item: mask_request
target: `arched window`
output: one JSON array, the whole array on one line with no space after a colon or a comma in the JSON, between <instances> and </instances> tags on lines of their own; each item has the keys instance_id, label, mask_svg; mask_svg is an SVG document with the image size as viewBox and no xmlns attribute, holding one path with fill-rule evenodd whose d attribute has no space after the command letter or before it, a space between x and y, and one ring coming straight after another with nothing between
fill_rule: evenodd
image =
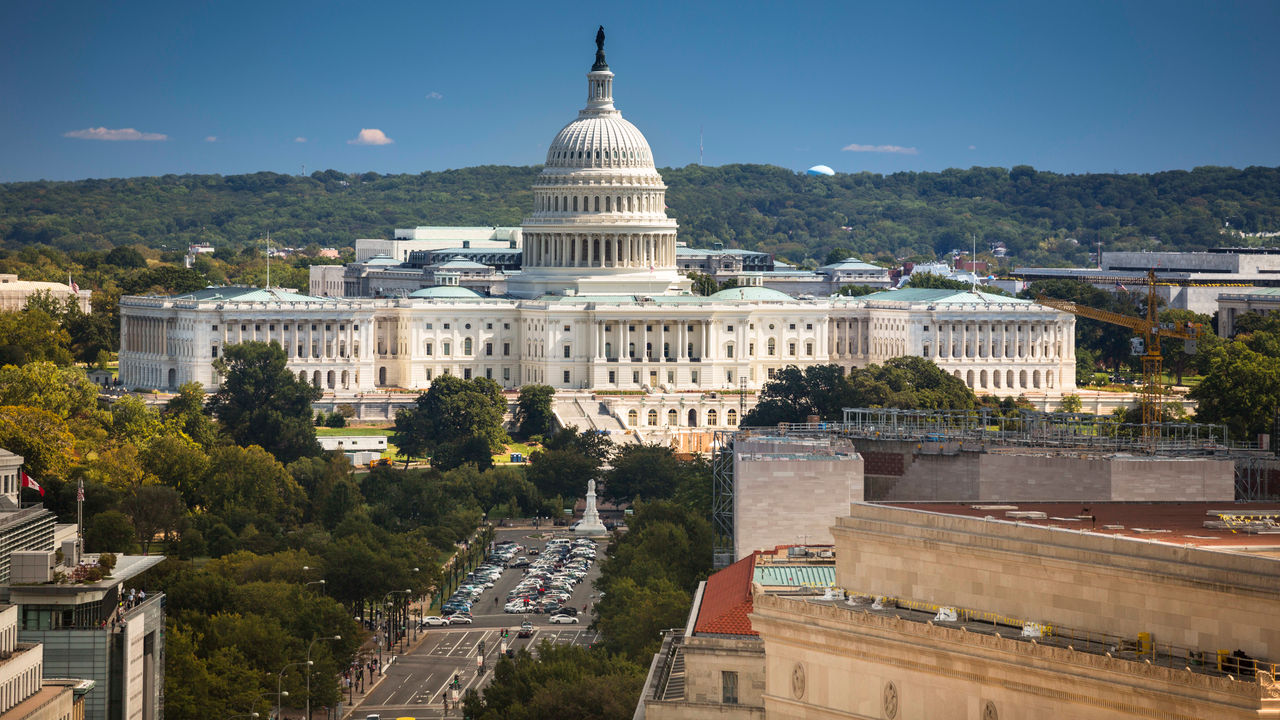
<instances>
[{"instance_id":1,"label":"arched window","mask_svg":"<svg viewBox=\"0 0 1280 720\"><path fill-rule=\"evenodd\" d=\"M600 197L595 195L594 202L594 211L599 213L600 209Z\"/></svg>"},{"instance_id":2,"label":"arched window","mask_svg":"<svg viewBox=\"0 0 1280 720\"><path fill-rule=\"evenodd\" d=\"M647 414L647 424L650 426L656 426L658 422L658 415L656 410L650 409Z\"/></svg>"},{"instance_id":3,"label":"arched window","mask_svg":"<svg viewBox=\"0 0 1280 720\"><path fill-rule=\"evenodd\" d=\"M634 408L628 411L627 417L627 421L629 426L634 427L638 426L638 413Z\"/></svg>"},{"instance_id":4,"label":"arched window","mask_svg":"<svg viewBox=\"0 0 1280 720\"><path fill-rule=\"evenodd\" d=\"M305 370L298 373L298 378L299 382L305 383L307 380L307 373Z\"/></svg>"},{"instance_id":5,"label":"arched window","mask_svg":"<svg viewBox=\"0 0 1280 720\"><path fill-rule=\"evenodd\" d=\"M709 426L715 426L717 423L718 415L716 409L709 409L706 413L706 424Z\"/></svg>"},{"instance_id":6,"label":"arched window","mask_svg":"<svg viewBox=\"0 0 1280 720\"><path fill-rule=\"evenodd\" d=\"M729 426L736 426L738 422L737 411L731 408L726 413L726 424Z\"/></svg>"},{"instance_id":7,"label":"arched window","mask_svg":"<svg viewBox=\"0 0 1280 720\"><path fill-rule=\"evenodd\" d=\"M1021 370L1019 376L1019 386L1024 389L1028 387L1027 382L1028 378L1027 375L1027 371Z\"/></svg>"},{"instance_id":8,"label":"arched window","mask_svg":"<svg viewBox=\"0 0 1280 720\"><path fill-rule=\"evenodd\" d=\"M574 196L572 205L573 205L572 209L576 212L578 209L578 200L576 196Z\"/></svg>"},{"instance_id":9,"label":"arched window","mask_svg":"<svg viewBox=\"0 0 1280 720\"><path fill-rule=\"evenodd\" d=\"M335 375L335 371L331 370L327 372L326 381L327 387L330 389L334 389L336 384Z\"/></svg>"},{"instance_id":10,"label":"arched window","mask_svg":"<svg viewBox=\"0 0 1280 720\"><path fill-rule=\"evenodd\" d=\"M611 198L606 195L605 202L605 212L612 212Z\"/></svg>"},{"instance_id":11,"label":"arched window","mask_svg":"<svg viewBox=\"0 0 1280 720\"><path fill-rule=\"evenodd\" d=\"M672 409L667 412L667 425L672 426L678 425L678 412L674 409Z\"/></svg>"},{"instance_id":12,"label":"arched window","mask_svg":"<svg viewBox=\"0 0 1280 720\"><path fill-rule=\"evenodd\" d=\"M463 347L464 351L464 355L469 356L472 354L472 338L465 338Z\"/></svg>"},{"instance_id":13,"label":"arched window","mask_svg":"<svg viewBox=\"0 0 1280 720\"><path fill-rule=\"evenodd\" d=\"M972 390L975 386L974 382L975 378L975 375L973 370L969 370L966 374L966 385Z\"/></svg>"},{"instance_id":14,"label":"arched window","mask_svg":"<svg viewBox=\"0 0 1280 720\"><path fill-rule=\"evenodd\" d=\"M776 353L776 340L773 338L769 338L767 342L767 354L770 356L774 356Z\"/></svg>"},{"instance_id":15,"label":"arched window","mask_svg":"<svg viewBox=\"0 0 1280 720\"><path fill-rule=\"evenodd\" d=\"M612 346L611 342L606 342L605 345L605 354L604 352L606 358L613 358L613 353Z\"/></svg>"},{"instance_id":16,"label":"arched window","mask_svg":"<svg viewBox=\"0 0 1280 720\"><path fill-rule=\"evenodd\" d=\"M628 357L634 360L635 356L635 343L628 343Z\"/></svg>"}]
</instances>

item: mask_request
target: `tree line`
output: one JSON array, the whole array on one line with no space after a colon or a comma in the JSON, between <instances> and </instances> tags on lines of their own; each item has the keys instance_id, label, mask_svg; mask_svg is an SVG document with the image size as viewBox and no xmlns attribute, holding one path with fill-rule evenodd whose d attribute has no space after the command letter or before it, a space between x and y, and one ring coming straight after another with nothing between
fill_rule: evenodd
<instances>
[{"instance_id":1,"label":"tree line","mask_svg":"<svg viewBox=\"0 0 1280 720\"><path fill-rule=\"evenodd\" d=\"M682 238L699 247L714 243L772 253L794 264L820 264L835 252L849 252L870 259L933 259L964 248L977 236L983 249L1001 242L1012 260L1023 265L1084 264L1096 242L1109 250L1199 250L1222 244L1247 244L1246 239L1224 233L1280 230L1280 167L1210 167L1145 174L1056 174L1027 166L950 169L939 172L861 173L815 177L768 165L690 166L660 170L668 186L668 212L680 222ZM179 254L190 244L206 241L233 254L260 242L269 231L277 243L289 246L350 246L355 237L390 237L393 228L419 225L517 225L532 207L531 185L540 167L485 166L446 171L390 175L317 171L306 177L264 172L242 175L183 175L60 182L25 182L0 184L0 248L46 247L69 253L109 254L115 247L134 246Z\"/></svg>"}]
</instances>

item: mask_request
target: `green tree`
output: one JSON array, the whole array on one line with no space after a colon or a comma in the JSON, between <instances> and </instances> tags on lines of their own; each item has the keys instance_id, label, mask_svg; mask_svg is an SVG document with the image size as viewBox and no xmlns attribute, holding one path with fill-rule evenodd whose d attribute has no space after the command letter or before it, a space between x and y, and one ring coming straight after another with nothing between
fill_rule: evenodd
<instances>
[{"instance_id":1,"label":"green tree","mask_svg":"<svg viewBox=\"0 0 1280 720\"><path fill-rule=\"evenodd\" d=\"M205 393L202 385L197 382L188 382L180 386L176 395L167 402L163 414L166 420L176 422L183 433L206 450L216 444L217 428L205 410Z\"/></svg>"},{"instance_id":2,"label":"green tree","mask_svg":"<svg viewBox=\"0 0 1280 720\"><path fill-rule=\"evenodd\" d=\"M214 367L223 378L220 388L208 401L208 407L235 443L242 446L259 445L286 464L301 457L321 454L311 422L311 404L321 396L320 390L294 376L287 368L285 353L278 343L255 342L225 346L223 356L214 361Z\"/></svg>"},{"instance_id":3,"label":"green tree","mask_svg":"<svg viewBox=\"0 0 1280 720\"><path fill-rule=\"evenodd\" d=\"M856 406L849 383L840 366L832 364L802 368L788 366L779 371L762 389L756 406L742 418L741 424L745 426L772 426L782 422L804 422L812 415L828 421L842 419L842 408Z\"/></svg>"},{"instance_id":4,"label":"green tree","mask_svg":"<svg viewBox=\"0 0 1280 720\"><path fill-rule=\"evenodd\" d=\"M1200 340L1196 344L1195 352L1187 353L1187 342L1179 339L1164 338L1160 339L1160 349L1164 365L1174 376L1176 385L1182 385L1184 373L1190 369L1194 369L1200 359L1208 354L1217 344L1217 336L1213 333L1211 318L1206 315L1183 309L1164 309L1157 314L1160 323L1173 325L1184 332L1194 325L1199 325L1201 330Z\"/></svg>"},{"instance_id":5,"label":"green tree","mask_svg":"<svg viewBox=\"0 0 1280 720\"><path fill-rule=\"evenodd\" d=\"M86 522L85 537L86 549L91 552L103 552L132 553L138 550L136 530L128 516L116 510L109 510L90 517Z\"/></svg>"},{"instance_id":6,"label":"green tree","mask_svg":"<svg viewBox=\"0 0 1280 720\"><path fill-rule=\"evenodd\" d=\"M25 406L0 405L0 446L24 458L24 463L31 475L41 481L47 477L64 477L68 470L74 447L74 439L65 420L51 412L43 409Z\"/></svg>"},{"instance_id":7,"label":"green tree","mask_svg":"<svg viewBox=\"0 0 1280 720\"><path fill-rule=\"evenodd\" d=\"M1064 395L1061 400L1059 408L1059 412L1072 413L1079 413L1082 409L1082 402L1080 396L1074 393L1072 394Z\"/></svg>"},{"instance_id":8,"label":"green tree","mask_svg":"<svg viewBox=\"0 0 1280 720\"><path fill-rule=\"evenodd\" d=\"M960 379L949 374L929 360L919 357L905 356L888 360L882 365L872 365L851 372L848 377L851 393L848 399L851 407L882 407L904 409L973 409L977 403L977 397Z\"/></svg>"},{"instance_id":9,"label":"green tree","mask_svg":"<svg viewBox=\"0 0 1280 720\"><path fill-rule=\"evenodd\" d=\"M283 465L261 447L256 446L242 447L233 445L215 448L209 455L209 469L199 489L199 505L218 515L225 516L238 509L248 509L279 522L292 522L298 517L303 499L301 491L293 477Z\"/></svg>"},{"instance_id":10,"label":"green tree","mask_svg":"<svg viewBox=\"0 0 1280 720\"><path fill-rule=\"evenodd\" d=\"M618 447L613 455L610 468L605 474L602 495L612 503L629 502L638 497L650 500L669 498L674 494L681 476L681 463L669 447L656 444L626 444Z\"/></svg>"},{"instance_id":11,"label":"green tree","mask_svg":"<svg viewBox=\"0 0 1280 720\"><path fill-rule=\"evenodd\" d=\"M537 435L550 435L554 428L555 419L552 409L552 402L556 389L547 385L534 384L522 386L519 394L514 418L520 436L527 438Z\"/></svg>"},{"instance_id":12,"label":"green tree","mask_svg":"<svg viewBox=\"0 0 1280 720\"><path fill-rule=\"evenodd\" d=\"M431 458L431 467L444 472L467 464L473 464L480 470L487 470L493 466L492 455L489 442L484 437L476 436L469 436L450 442L437 444Z\"/></svg>"},{"instance_id":13,"label":"green tree","mask_svg":"<svg viewBox=\"0 0 1280 720\"><path fill-rule=\"evenodd\" d=\"M1188 397L1197 401L1196 421L1200 422L1225 424L1232 439L1246 441L1254 439L1258 434L1271 432L1275 416L1280 404L1280 359L1277 355L1258 353L1237 337L1236 341L1226 343L1212 351L1206 374L1200 383L1188 393Z\"/></svg>"},{"instance_id":14,"label":"green tree","mask_svg":"<svg viewBox=\"0 0 1280 720\"><path fill-rule=\"evenodd\" d=\"M523 648L511 659L501 658L494 669L492 680L482 693L469 692L464 703L463 715L478 720L534 720L553 717L566 720L626 720L632 717L645 677L645 665L616 656L574 645L560 645L544 642L538 645L536 657Z\"/></svg>"},{"instance_id":15,"label":"green tree","mask_svg":"<svg viewBox=\"0 0 1280 720\"><path fill-rule=\"evenodd\" d=\"M872 294L883 291L885 289L866 285L847 284L840 287L836 294L841 296L858 297Z\"/></svg>"},{"instance_id":16,"label":"green tree","mask_svg":"<svg viewBox=\"0 0 1280 720\"><path fill-rule=\"evenodd\" d=\"M40 308L18 312L0 312L0 365L23 365L29 362L48 361L60 366L71 365L73 358L70 349L71 339L69 334L61 325L58 319Z\"/></svg>"},{"instance_id":17,"label":"green tree","mask_svg":"<svg viewBox=\"0 0 1280 720\"><path fill-rule=\"evenodd\" d=\"M711 276L707 274L695 271L691 271L686 274L692 282L692 290L695 294L703 296L709 296L717 292L721 289L716 280Z\"/></svg>"},{"instance_id":18,"label":"green tree","mask_svg":"<svg viewBox=\"0 0 1280 720\"><path fill-rule=\"evenodd\" d=\"M499 385L490 379L478 377L468 381L451 375L443 375L433 381L428 391L418 396L414 407L397 411L392 442L399 448L401 456L406 458L431 454L440 444L457 442L473 436L483 438L488 445L490 452L498 452L509 439L502 427L502 419L506 409L506 402Z\"/></svg>"},{"instance_id":19,"label":"green tree","mask_svg":"<svg viewBox=\"0 0 1280 720\"><path fill-rule=\"evenodd\" d=\"M599 477L600 461L576 449L564 448L562 449L545 449L533 452L525 475L528 479L545 498L555 497L576 498L585 494L588 481Z\"/></svg>"}]
</instances>

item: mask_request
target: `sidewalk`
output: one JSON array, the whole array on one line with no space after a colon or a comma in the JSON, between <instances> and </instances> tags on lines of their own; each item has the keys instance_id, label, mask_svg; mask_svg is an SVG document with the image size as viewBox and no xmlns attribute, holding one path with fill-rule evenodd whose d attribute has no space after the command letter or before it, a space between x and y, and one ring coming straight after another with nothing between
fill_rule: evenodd
<instances>
[{"instance_id":1,"label":"sidewalk","mask_svg":"<svg viewBox=\"0 0 1280 720\"><path fill-rule=\"evenodd\" d=\"M406 643L403 651L397 654L390 654L383 651L383 664L379 668L378 673L370 682L366 683L363 691L358 690L353 693L343 696L352 698L344 707L340 720L351 717L372 691L379 686L386 677L386 671L392 666L399 655L407 655L417 650L428 637L428 633L421 631L417 631L417 638ZM361 647L361 652L367 652L375 658L379 649L377 643L371 640ZM409 633L411 638L413 633Z\"/></svg>"}]
</instances>

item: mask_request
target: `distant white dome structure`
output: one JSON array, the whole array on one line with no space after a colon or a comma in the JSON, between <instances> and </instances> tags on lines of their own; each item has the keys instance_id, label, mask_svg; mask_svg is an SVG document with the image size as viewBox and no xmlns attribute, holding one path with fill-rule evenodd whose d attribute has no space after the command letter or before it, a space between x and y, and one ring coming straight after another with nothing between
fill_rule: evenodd
<instances>
[{"instance_id":1,"label":"distant white dome structure","mask_svg":"<svg viewBox=\"0 0 1280 720\"><path fill-rule=\"evenodd\" d=\"M544 168L533 185L534 209L522 224L523 248L521 273L509 279L508 292L515 297L533 298L547 294L608 295L658 295L687 293L691 282L676 271L676 220L666 215L665 185L656 169L650 146L641 132L617 111L613 101L613 74L604 58L602 28L597 35L597 55L588 75L587 107L557 133L547 152Z\"/></svg>"},{"instance_id":2,"label":"distant white dome structure","mask_svg":"<svg viewBox=\"0 0 1280 720\"><path fill-rule=\"evenodd\" d=\"M811 167L806 171L805 175L816 176L831 176L835 175L835 171L830 166L819 164Z\"/></svg>"}]
</instances>

